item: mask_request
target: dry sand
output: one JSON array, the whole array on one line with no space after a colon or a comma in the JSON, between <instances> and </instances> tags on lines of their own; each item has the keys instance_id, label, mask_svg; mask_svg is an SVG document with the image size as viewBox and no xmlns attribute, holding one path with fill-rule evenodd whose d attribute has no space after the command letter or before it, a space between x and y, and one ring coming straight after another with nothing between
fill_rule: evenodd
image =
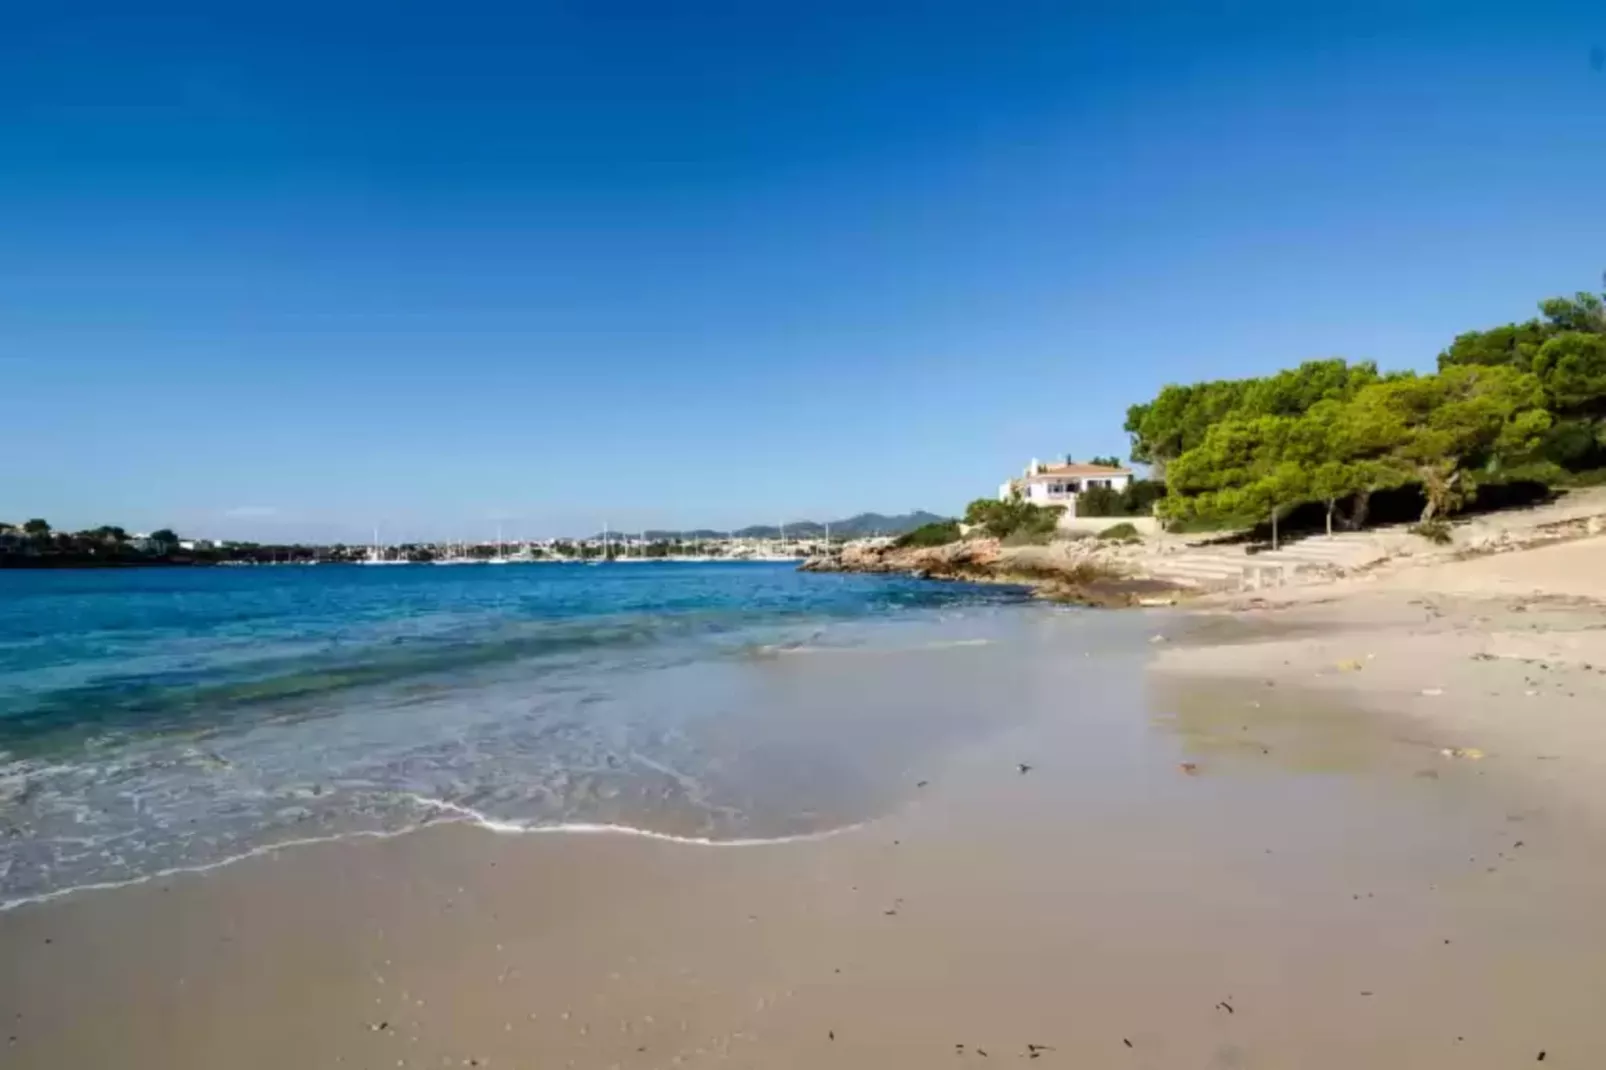
<instances>
[{"instance_id":1,"label":"dry sand","mask_svg":"<svg viewBox=\"0 0 1606 1070\"><path fill-rule=\"evenodd\" d=\"M1118 658L1031 655L1035 715L1018 728L898 775L907 803L885 820L817 841L749 847L703 847L608 835L500 835L464 825L282 851L218 869L21 907L0 916L0 1066L20 1068L357 1067L971 1067L1018 1060L1073 1067L1481 1067L1606 1065L1603 807L1606 612L1576 595L1606 593L1606 543L1597 540L1255 602L1231 600L1213 614L1154 614L1156 669L1145 681Z\"/></svg>"},{"instance_id":2,"label":"dry sand","mask_svg":"<svg viewBox=\"0 0 1606 1070\"><path fill-rule=\"evenodd\" d=\"M1574 804L1606 815L1606 632L1606 538L1595 537L1542 548L1414 567L1331 585L1219 599L1190 633L1198 641L1166 652L1158 667L1168 672L1214 677L1266 680L1344 697L1347 701L1404 715L1445 746L1471 748L1513 763L1542 762L1524 768L1522 776L1556 787Z\"/></svg>"}]
</instances>

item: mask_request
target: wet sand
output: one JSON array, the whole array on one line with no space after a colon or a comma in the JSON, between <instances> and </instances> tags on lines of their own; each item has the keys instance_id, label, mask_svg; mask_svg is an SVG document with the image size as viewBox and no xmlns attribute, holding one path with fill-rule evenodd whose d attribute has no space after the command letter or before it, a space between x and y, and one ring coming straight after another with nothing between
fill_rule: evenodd
<instances>
[{"instance_id":1,"label":"wet sand","mask_svg":"<svg viewBox=\"0 0 1606 1070\"><path fill-rule=\"evenodd\" d=\"M1601 1066L1606 1058L1603 826L1571 764L1502 742L1479 761L1439 753L1477 744L1455 715L1421 716L1382 665L1426 614L1405 589L1355 601L1234 611L1220 620L1164 614L1137 616L1140 650L1082 655L1062 618L1044 614L1038 642L929 653L949 667L966 657L998 687L962 696L922 693L919 661L885 662L925 704L998 702L1005 729L884 771L902 801L889 816L821 840L748 847L703 847L614 835L498 834L463 824L283 851L206 872L20 907L0 915L0 1048L9 1067L873 1067L988 1066L1001 1059L1080 1067L1456 1067ZM1581 669L1574 692L1525 696L1529 711L1606 698ZM1488 632L1462 606L1441 610L1450 637ZM1339 647L1365 667L1337 669ZM1478 670L1517 666L1462 658ZM1365 634L1379 649L1346 651ZM832 672L823 654L806 671Z\"/></svg>"}]
</instances>

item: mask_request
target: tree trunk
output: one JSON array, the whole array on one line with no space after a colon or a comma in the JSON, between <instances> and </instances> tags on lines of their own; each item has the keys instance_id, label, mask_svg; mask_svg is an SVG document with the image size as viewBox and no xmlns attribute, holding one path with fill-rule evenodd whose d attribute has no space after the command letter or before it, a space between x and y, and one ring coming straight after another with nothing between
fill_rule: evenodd
<instances>
[{"instance_id":1,"label":"tree trunk","mask_svg":"<svg viewBox=\"0 0 1606 1070\"><path fill-rule=\"evenodd\" d=\"M1275 552L1279 547L1278 520L1278 510L1274 507L1271 512L1272 542L1272 548Z\"/></svg>"},{"instance_id":2,"label":"tree trunk","mask_svg":"<svg viewBox=\"0 0 1606 1070\"><path fill-rule=\"evenodd\" d=\"M1336 507L1337 498L1328 498L1326 504L1326 536L1331 537L1333 533L1333 518Z\"/></svg>"},{"instance_id":3,"label":"tree trunk","mask_svg":"<svg viewBox=\"0 0 1606 1070\"><path fill-rule=\"evenodd\" d=\"M1457 502L1455 498L1455 490L1462 473L1458 471L1446 473L1432 466L1422 468L1423 487L1427 502L1419 522L1426 523L1442 512L1445 516L1451 514Z\"/></svg>"},{"instance_id":4,"label":"tree trunk","mask_svg":"<svg viewBox=\"0 0 1606 1070\"><path fill-rule=\"evenodd\" d=\"M1364 527L1369 513L1370 498L1373 492L1369 489L1357 491L1349 522L1350 530L1359 530Z\"/></svg>"}]
</instances>

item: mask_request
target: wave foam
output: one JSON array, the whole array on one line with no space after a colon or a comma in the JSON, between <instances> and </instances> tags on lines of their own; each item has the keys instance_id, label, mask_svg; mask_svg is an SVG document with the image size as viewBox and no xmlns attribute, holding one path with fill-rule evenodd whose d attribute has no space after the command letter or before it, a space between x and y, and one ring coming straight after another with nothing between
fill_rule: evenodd
<instances>
[{"instance_id":1,"label":"wave foam","mask_svg":"<svg viewBox=\"0 0 1606 1070\"><path fill-rule=\"evenodd\" d=\"M820 841L863 827L866 823L862 822L811 832L783 836L718 839L709 837L679 835L631 826L607 823L573 822L543 824L493 818L464 805L425 796L409 795L410 799L419 806L456 815L458 819L499 834L558 834L627 836L689 846L721 848L770 846Z\"/></svg>"},{"instance_id":2,"label":"wave foam","mask_svg":"<svg viewBox=\"0 0 1606 1070\"><path fill-rule=\"evenodd\" d=\"M429 819L394 830L360 830L287 840L263 845L208 863L170 867L122 880L86 883L0 901L0 914L30 904L47 902L84 892L115 890L171 877L205 873L254 858L268 856L296 848L360 839L392 839L443 823L462 823L500 835L524 835L547 834L626 836L686 846L714 848L744 848L805 843L824 840L864 827L868 821L812 832L785 836L720 839L666 833L627 825L581 822L541 824L494 818L464 805L412 793L405 797L422 808L450 815L436 820Z\"/></svg>"}]
</instances>

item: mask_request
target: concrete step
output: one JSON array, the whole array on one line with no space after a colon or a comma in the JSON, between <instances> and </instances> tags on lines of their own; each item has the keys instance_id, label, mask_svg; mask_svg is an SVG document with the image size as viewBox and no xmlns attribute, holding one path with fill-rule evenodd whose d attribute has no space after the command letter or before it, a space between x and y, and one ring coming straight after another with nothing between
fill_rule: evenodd
<instances>
[{"instance_id":1,"label":"concrete step","mask_svg":"<svg viewBox=\"0 0 1606 1070\"><path fill-rule=\"evenodd\" d=\"M1274 551L1264 551L1250 557L1260 557L1280 555L1295 558L1334 560L1353 558L1362 552L1360 547L1350 545L1327 543L1314 544L1298 543L1281 547Z\"/></svg>"},{"instance_id":2,"label":"concrete step","mask_svg":"<svg viewBox=\"0 0 1606 1070\"><path fill-rule=\"evenodd\" d=\"M1222 576L1241 575L1248 563L1242 560L1236 561L1227 561L1204 559L1174 559L1155 563L1150 570L1157 573L1166 573L1212 575Z\"/></svg>"}]
</instances>

